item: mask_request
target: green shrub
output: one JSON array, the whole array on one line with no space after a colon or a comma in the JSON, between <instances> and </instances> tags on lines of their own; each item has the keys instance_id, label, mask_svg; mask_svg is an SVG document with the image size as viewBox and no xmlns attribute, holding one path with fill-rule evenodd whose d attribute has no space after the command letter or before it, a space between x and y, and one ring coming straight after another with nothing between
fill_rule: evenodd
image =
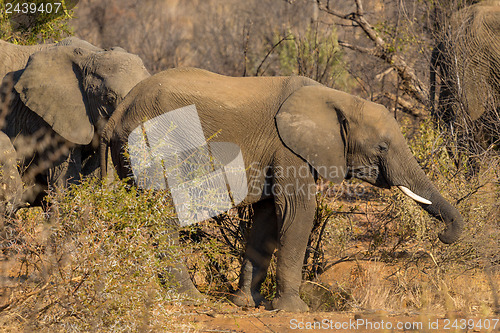
<instances>
[{"instance_id":1,"label":"green shrub","mask_svg":"<svg viewBox=\"0 0 500 333\"><path fill-rule=\"evenodd\" d=\"M336 30L330 27L325 31L321 31L318 24L314 24L309 26L303 35L296 34L289 30L284 37L277 33L275 38L276 50L281 75L300 75L308 77L328 86L345 90L351 87L352 83L346 69L346 64L343 59L344 54L338 44ZM280 44L280 39L285 39L283 40Z\"/></svg>"},{"instance_id":2,"label":"green shrub","mask_svg":"<svg viewBox=\"0 0 500 333\"><path fill-rule=\"evenodd\" d=\"M50 14L38 11L35 15L26 16L26 14L23 19L19 19L19 13L14 12L11 14L6 14L6 0L0 0L0 39L8 41L17 44L33 44L42 43L48 40L57 41L69 35L73 34L72 29L68 24L73 15L73 11L65 9L70 1L62 0L57 2L61 2L63 7L62 14L58 15ZM47 1L38 0L34 0L27 3L40 4ZM11 19L18 17L15 21Z\"/></svg>"}]
</instances>

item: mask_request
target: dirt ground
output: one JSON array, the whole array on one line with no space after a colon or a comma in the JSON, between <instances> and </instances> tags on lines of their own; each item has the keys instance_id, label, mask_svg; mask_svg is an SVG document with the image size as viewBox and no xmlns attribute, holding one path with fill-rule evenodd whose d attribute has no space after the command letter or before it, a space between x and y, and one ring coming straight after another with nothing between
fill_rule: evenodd
<instances>
[{"instance_id":1,"label":"dirt ground","mask_svg":"<svg viewBox=\"0 0 500 333\"><path fill-rule=\"evenodd\" d=\"M500 332L500 323L498 318L475 316L471 317L461 313L438 314L432 313L419 313L397 314L381 311L353 312L313 312L297 314L278 311L269 311L261 308L257 309L241 309L227 304L216 310L210 310L199 308L184 309L185 313L178 313L178 318L185 322L189 322L191 327L187 331L194 332L329 332L438 332ZM184 325L180 331L186 332L186 328Z\"/></svg>"},{"instance_id":2,"label":"dirt ground","mask_svg":"<svg viewBox=\"0 0 500 333\"><path fill-rule=\"evenodd\" d=\"M371 237L362 237L377 221L372 212L381 210L382 206L376 196L370 192L362 203L343 200L343 210L356 206L359 211L372 214L353 214L345 225L337 225L328 237L335 237L335 230L347 228L359 236L348 247L343 256L333 255L330 251L335 244L334 238L325 245L326 270L311 281L305 281L301 288L301 296L309 305L311 311L307 313L292 313L268 310L263 306L257 309L236 307L219 295L209 299L204 303L191 306L169 302L164 308L151 309L146 319L149 327L154 328L137 331L180 332L380 332L500 332L500 315L498 311L500 272L491 273L484 269L464 269L457 264L458 269L444 273L431 251L436 254L439 248L427 249L409 240L407 246L392 252L390 257L383 259L383 246L378 256L368 256L371 244ZM23 283L17 279L21 262L17 262L11 270L0 272L0 332L17 332L22 323L3 328L1 318L11 299L9 290L16 290L23 298ZM28 313L29 295L25 300L26 305L9 311L9 322L20 309ZM72 294L82 285L70 280L68 285ZM140 323L142 318L132 315L121 324L128 324L134 320ZM42 294L43 288L35 287L30 295ZM60 301L60 297L51 293L52 304ZM128 296L135 296L139 290L135 287ZM122 307L130 312L136 305ZM0 263L8 258L0 258ZM236 266L232 271L237 274ZM124 303L132 302L127 298ZM44 301L40 295L40 304ZM388 228L395 228L392 223Z\"/></svg>"},{"instance_id":3,"label":"dirt ground","mask_svg":"<svg viewBox=\"0 0 500 333\"><path fill-rule=\"evenodd\" d=\"M268 311L262 305L259 309L240 308L227 303L219 303L218 308L208 306L188 309L179 318L189 323L191 332L364 332L500 332L500 314L496 314L482 308L480 304L491 304L493 298L499 298L493 291L492 283L497 285L500 281L500 274L490 275L481 270L457 273L439 281L432 273L437 265L431 254L423 249L411 254L401 251L401 261L384 262L373 260L350 260L337 262L331 266L314 281L306 281L301 288L302 297L307 296L312 311L307 313L291 313L280 311ZM326 295L337 299L332 302L339 302L338 294L342 294L342 290L348 290L351 303L362 304L367 307L343 311L318 311L324 304ZM369 244L361 240L350 249L349 253L366 252ZM365 226L370 224L365 215L355 215L357 225ZM415 311L415 303L428 297L429 304L421 306L426 310ZM382 209L380 203L370 197L365 199L371 200L371 210ZM394 308L388 312L388 304L402 304L401 308ZM441 295L431 295L437 288ZM409 256L420 259L414 261L408 260ZM347 208L354 203L345 201ZM424 295L429 285L429 295ZM462 312L455 309L467 309Z\"/></svg>"}]
</instances>

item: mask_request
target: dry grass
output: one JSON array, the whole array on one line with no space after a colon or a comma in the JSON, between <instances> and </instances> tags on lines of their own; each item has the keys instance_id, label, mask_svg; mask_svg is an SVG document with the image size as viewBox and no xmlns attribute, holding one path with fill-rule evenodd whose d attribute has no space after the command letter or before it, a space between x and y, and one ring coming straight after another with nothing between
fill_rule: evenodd
<instances>
[{"instance_id":1,"label":"dry grass","mask_svg":"<svg viewBox=\"0 0 500 333\"><path fill-rule=\"evenodd\" d=\"M25 210L12 220L5 221L2 230L2 282L0 312L0 326L13 331L29 330L44 331L114 331L118 332L143 331L168 331L181 325L190 328L189 323L182 323L174 306L182 300L172 289L159 283L158 274L167 264L158 259L160 252L179 250L171 248L167 220L172 211L163 199L152 193L139 194L133 190L129 191L121 184L116 184L106 189L100 189L99 184L91 181L71 190L69 194L52 194L49 214L37 209Z\"/></svg>"}]
</instances>

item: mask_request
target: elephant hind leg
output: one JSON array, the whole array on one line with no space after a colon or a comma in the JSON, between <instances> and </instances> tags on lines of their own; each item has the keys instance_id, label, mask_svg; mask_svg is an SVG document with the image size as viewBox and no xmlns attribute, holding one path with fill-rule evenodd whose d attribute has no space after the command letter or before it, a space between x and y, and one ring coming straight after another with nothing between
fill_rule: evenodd
<instances>
[{"instance_id":1,"label":"elephant hind leg","mask_svg":"<svg viewBox=\"0 0 500 333\"><path fill-rule=\"evenodd\" d=\"M166 273L159 273L159 277L162 284L167 287L174 287L176 292L186 297L191 301L201 301L207 299L204 295L200 293L194 285L188 273L187 267L185 265L183 261L176 261L178 262L169 263L166 269Z\"/></svg>"},{"instance_id":2,"label":"elephant hind leg","mask_svg":"<svg viewBox=\"0 0 500 333\"><path fill-rule=\"evenodd\" d=\"M273 199L268 199L256 203L252 205L254 213L252 219L252 225L244 259L241 268L239 283L239 288L232 297L232 302L239 306L250 306L254 307L259 305L266 300L259 291L267 275L267 272L273 253L277 246L278 226L274 203Z\"/></svg>"},{"instance_id":3,"label":"elephant hind leg","mask_svg":"<svg viewBox=\"0 0 500 333\"><path fill-rule=\"evenodd\" d=\"M198 291L190 277L183 257L182 256L182 251L180 251L179 236L176 226L172 226L173 230L168 230L169 234L169 242L172 246L164 252L159 253L159 259L165 261L166 265L166 269L158 274L161 284L168 288L173 288L178 293L187 297L188 300L193 301L202 301L206 299L206 297ZM168 223L173 224L174 222Z\"/></svg>"}]
</instances>

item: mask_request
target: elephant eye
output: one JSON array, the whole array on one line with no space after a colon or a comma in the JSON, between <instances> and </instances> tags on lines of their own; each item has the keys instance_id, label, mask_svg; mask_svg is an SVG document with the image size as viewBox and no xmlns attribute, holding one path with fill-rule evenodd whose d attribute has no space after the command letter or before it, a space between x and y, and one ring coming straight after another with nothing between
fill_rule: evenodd
<instances>
[{"instance_id":1,"label":"elephant eye","mask_svg":"<svg viewBox=\"0 0 500 333\"><path fill-rule=\"evenodd\" d=\"M106 95L106 98L108 102L112 105L114 105L117 100L117 98L116 94L112 92L108 92Z\"/></svg>"},{"instance_id":2,"label":"elephant eye","mask_svg":"<svg viewBox=\"0 0 500 333\"><path fill-rule=\"evenodd\" d=\"M388 151L389 146L387 142L383 142L379 144L377 148L378 148L379 151L383 153Z\"/></svg>"}]
</instances>

